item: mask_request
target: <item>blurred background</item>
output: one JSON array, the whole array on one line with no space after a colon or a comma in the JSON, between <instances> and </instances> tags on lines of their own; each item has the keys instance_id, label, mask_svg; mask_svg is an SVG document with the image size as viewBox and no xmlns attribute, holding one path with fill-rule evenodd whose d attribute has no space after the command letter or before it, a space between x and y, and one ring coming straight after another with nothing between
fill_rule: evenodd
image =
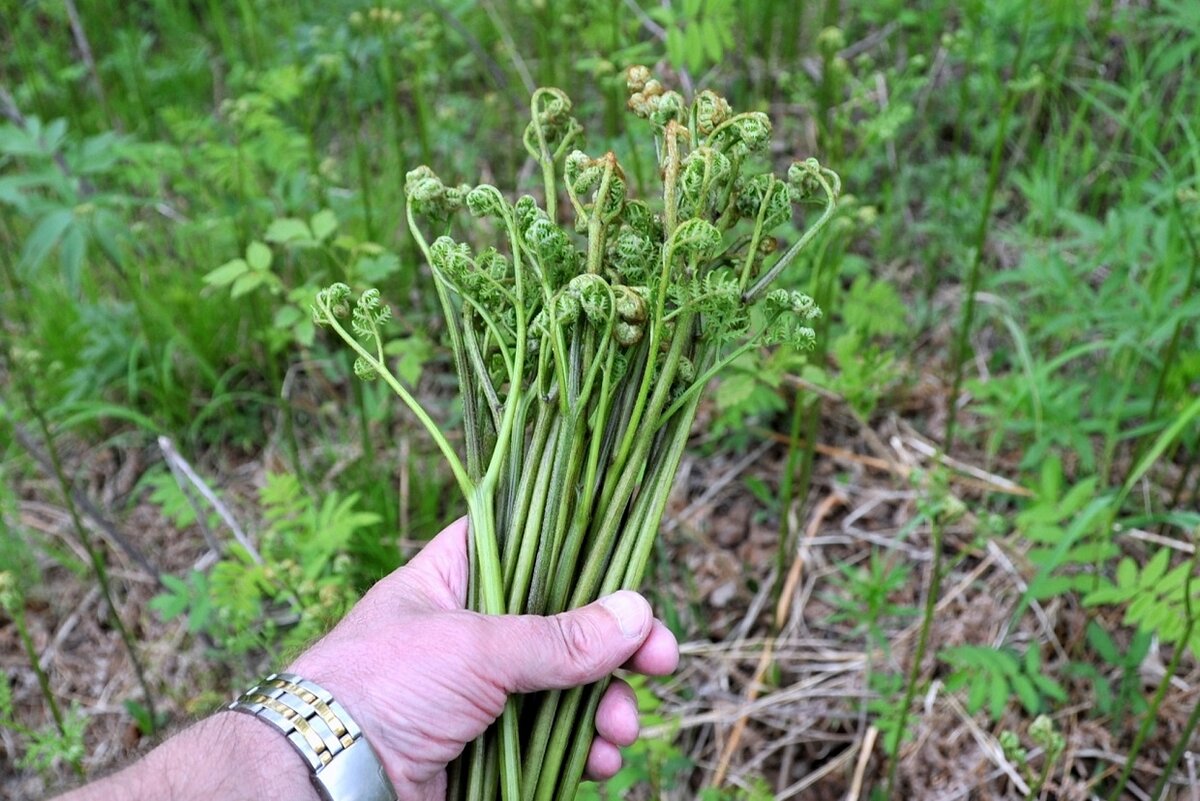
<instances>
[{"instance_id":1,"label":"blurred background","mask_svg":"<svg viewBox=\"0 0 1200 801\"><path fill-rule=\"evenodd\" d=\"M676 677L637 684L647 732L616 780L581 791L586 799L1196 798L1200 588L1193 589L1200 521L1200 293L1200 4L1190 0L1006 0L909 4L887 0L429 0L389 4L260 0L0 0L0 666L0 797L34 798L120 764L301 646L464 507L432 443L382 387L355 380L346 349L313 329L307 303L331 280L379 286L396 313L387 354L448 431L458 430L454 375L429 275L404 225L404 173L426 163L447 180L535 191L538 181L521 141L533 88L556 85L572 96L592 154L612 148L630 168L633 195L654 195L654 146L625 111L624 67L641 63L685 95L713 87L738 108L770 114L777 167L814 155L843 176L840 216L781 283L813 294L824 310L815 351L767 350L746 355L710 387L664 523L648 592L685 647Z\"/></svg>"}]
</instances>

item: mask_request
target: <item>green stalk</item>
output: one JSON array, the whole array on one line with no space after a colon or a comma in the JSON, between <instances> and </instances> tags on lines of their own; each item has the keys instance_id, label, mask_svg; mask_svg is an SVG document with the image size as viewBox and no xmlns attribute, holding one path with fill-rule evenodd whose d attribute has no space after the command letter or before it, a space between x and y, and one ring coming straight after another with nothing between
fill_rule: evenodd
<instances>
[{"instance_id":1,"label":"green stalk","mask_svg":"<svg viewBox=\"0 0 1200 801\"><path fill-rule=\"evenodd\" d=\"M966 289L965 302L952 352L953 376L944 436L943 453L952 454L956 430L958 401L960 396L970 330L973 324L977 294L981 278L981 269L993 204L999 183L1008 126L1016 105L1017 93L1010 84L1006 89L990 160L988 181L975 233ZM1013 63L1013 76L1019 76L1024 66L1024 56L1032 19L1032 11L1036 4L1033 0L1027 0L1016 56Z\"/></svg>"},{"instance_id":2,"label":"green stalk","mask_svg":"<svg viewBox=\"0 0 1200 801\"><path fill-rule=\"evenodd\" d=\"M50 712L59 735L65 739L67 735L65 721L56 698L50 686L49 678L40 663L40 658L29 632L24 605L25 601L24 594L18 590L13 607L8 610L16 626L20 640L35 674L41 694ZM77 757L70 760L71 767L81 779L86 775L81 759ZM0 526L5 524L0 517Z\"/></svg>"},{"instance_id":3,"label":"green stalk","mask_svg":"<svg viewBox=\"0 0 1200 801\"><path fill-rule=\"evenodd\" d=\"M1170 777L1181 760L1191 741L1192 736L1200 722L1200 701L1193 706L1182 730L1179 734L1164 766L1163 770L1150 795L1151 801L1160 801L1164 796Z\"/></svg>"},{"instance_id":4,"label":"green stalk","mask_svg":"<svg viewBox=\"0 0 1200 801\"><path fill-rule=\"evenodd\" d=\"M699 400L698 396L691 403L686 414L681 417L659 459L649 468L650 484L639 496L621 539L621 544L611 563L599 592L601 596L622 589L636 589L640 587L678 467L689 438L691 425ZM593 731L596 710L609 682L603 681L588 687L568 692L558 716L547 761L543 766L537 801L572 797L582 778L590 746L590 738L570 737L570 733ZM559 768L565 756L566 762L559 777ZM555 788L559 790L558 795L547 795Z\"/></svg>"},{"instance_id":5,"label":"green stalk","mask_svg":"<svg viewBox=\"0 0 1200 801\"><path fill-rule=\"evenodd\" d=\"M87 554L112 622L118 633L129 658L146 704L151 734L157 733L158 721L155 700L132 636L118 612L103 555L96 546L82 521L48 421L24 372L14 364L7 337L0 337L0 354L3 358L7 373L14 377L23 395L28 412L34 419L42 436L53 473L77 537ZM0 259L13 298L19 295L19 285L9 259ZM31 330L24 307L18 303L18 312L27 330Z\"/></svg>"},{"instance_id":6,"label":"green stalk","mask_svg":"<svg viewBox=\"0 0 1200 801\"><path fill-rule=\"evenodd\" d=\"M918 641L907 676L904 697L900 708L897 732L896 750L890 759L886 782L885 798L894 798L895 780L899 762L899 744L904 735L910 708L914 700L921 670L921 665L927 649L942 578L943 546L943 526L936 514L930 517L932 558L930 580L925 601Z\"/></svg>"},{"instance_id":7,"label":"green stalk","mask_svg":"<svg viewBox=\"0 0 1200 801\"><path fill-rule=\"evenodd\" d=\"M780 486L780 517L779 546L776 556L778 576L786 576L789 561L793 557L799 530L791 530L789 510L795 498L806 499L810 490L815 453L816 436L822 410L820 398L813 398L810 404L803 403L801 390L797 390L793 400L792 416L789 431L787 462ZM808 362L819 367L824 365L827 352L827 334L831 317L832 294L841 262L839 248L834 248L835 254L833 259L826 258L826 247L816 257L812 282L816 304L825 312L815 324L817 334L816 347ZM781 580L776 585L781 592L784 584ZM802 499L800 512L804 512Z\"/></svg>"}]
</instances>

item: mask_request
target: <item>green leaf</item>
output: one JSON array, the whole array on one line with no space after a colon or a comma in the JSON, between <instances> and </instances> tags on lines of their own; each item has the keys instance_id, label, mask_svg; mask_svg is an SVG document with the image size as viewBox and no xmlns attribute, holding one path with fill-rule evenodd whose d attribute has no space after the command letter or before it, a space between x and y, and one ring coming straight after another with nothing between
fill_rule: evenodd
<instances>
[{"instance_id":1,"label":"green leaf","mask_svg":"<svg viewBox=\"0 0 1200 801\"><path fill-rule=\"evenodd\" d=\"M1063 519L1076 513L1094 495L1097 483L1097 477L1091 477L1075 484L1058 505L1059 519Z\"/></svg>"},{"instance_id":2,"label":"green leaf","mask_svg":"<svg viewBox=\"0 0 1200 801\"><path fill-rule=\"evenodd\" d=\"M1138 582L1138 588L1145 590L1156 589L1157 582L1165 575L1169 564L1170 550L1162 547L1151 559L1144 569Z\"/></svg>"},{"instance_id":3,"label":"green leaf","mask_svg":"<svg viewBox=\"0 0 1200 801\"><path fill-rule=\"evenodd\" d=\"M997 675L993 679L989 684L989 711L993 720L1001 718L1007 705L1009 696L1009 689L1008 682Z\"/></svg>"},{"instance_id":4,"label":"green leaf","mask_svg":"<svg viewBox=\"0 0 1200 801\"><path fill-rule=\"evenodd\" d=\"M704 19L700 24L703 43L705 53L710 61L717 62L721 60L723 55L722 41L719 32L719 24L710 17Z\"/></svg>"},{"instance_id":5,"label":"green leaf","mask_svg":"<svg viewBox=\"0 0 1200 801\"><path fill-rule=\"evenodd\" d=\"M315 339L315 325L311 315L305 315L293 329L293 331L296 341L304 347L310 347L313 343Z\"/></svg>"},{"instance_id":6,"label":"green leaf","mask_svg":"<svg viewBox=\"0 0 1200 801\"><path fill-rule=\"evenodd\" d=\"M1065 702L1068 698L1067 693L1060 683L1048 676L1042 675L1032 676L1032 680L1038 689L1041 695L1059 702Z\"/></svg>"},{"instance_id":7,"label":"green leaf","mask_svg":"<svg viewBox=\"0 0 1200 801\"><path fill-rule=\"evenodd\" d=\"M61 241L60 254L60 265L68 287L73 295L78 292L86 248L86 239L82 226L72 224Z\"/></svg>"},{"instance_id":8,"label":"green leaf","mask_svg":"<svg viewBox=\"0 0 1200 801\"><path fill-rule=\"evenodd\" d=\"M1041 673L1041 659L1039 649L1035 646L1031 645L1026 652L1024 662L1025 673L1032 676Z\"/></svg>"},{"instance_id":9,"label":"green leaf","mask_svg":"<svg viewBox=\"0 0 1200 801\"><path fill-rule=\"evenodd\" d=\"M715 391L714 398L718 407L722 410L733 409L747 402L753 394L756 386L755 377L749 373L737 373L724 378Z\"/></svg>"},{"instance_id":10,"label":"green leaf","mask_svg":"<svg viewBox=\"0 0 1200 801\"><path fill-rule=\"evenodd\" d=\"M19 266L24 275L29 275L40 266L63 237L75 219L72 209L56 209L42 217L26 239L23 247Z\"/></svg>"},{"instance_id":11,"label":"green leaf","mask_svg":"<svg viewBox=\"0 0 1200 801\"><path fill-rule=\"evenodd\" d=\"M968 694L967 709L972 713L978 712L983 706L987 698L987 694L990 682L986 679L982 677L980 679L970 683L970 687Z\"/></svg>"},{"instance_id":12,"label":"green leaf","mask_svg":"<svg viewBox=\"0 0 1200 801\"><path fill-rule=\"evenodd\" d=\"M673 66L680 67L685 66L684 62L686 54L684 36L683 32L677 27L668 28L666 41L668 56Z\"/></svg>"},{"instance_id":13,"label":"green leaf","mask_svg":"<svg viewBox=\"0 0 1200 801\"><path fill-rule=\"evenodd\" d=\"M1107 632L1094 621L1089 621L1086 632L1087 641L1098 655L1107 663L1115 666L1120 665L1120 657L1117 647Z\"/></svg>"},{"instance_id":14,"label":"green leaf","mask_svg":"<svg viewBox=\"0 0 1200 801\"><path fill-rule=\"evenodd\" d=\"M386 355L399 357L393 365L393 370L396 376L410 386L415 385L419 379L424 366L433 355L433 348L431 343L423 337L416 335L407 338L389 341L383 349Z\"/></svg>"},{"instance_id":15,"label":"green leaf","mask_svg":"<svg viewBox=\"0 0 1200 801\"><path fill-rule=\"evenodd\" d=\"M244 259L239 258L229 261L205 275L203 280L207 284L214 286L226 286L232 283L249 270L249 266Z\"/></svg>"},{"instance_id":16,"label":"green leaf","mask_svg":"<svg viewBox=\"0 0 1200 801\"><path fill-rule=\"evenodd\" d=\"M1118 565L1116 573L1116 582L1118 587L1125 588L1136 588L1138 571L1136 565L1131 558L1124 558Z\"/></svg>"},{"instance_id":17,"label":"green leaf","mask_svg":"<svg viewBox=\"0 0 1200 801\"><path fill-rule=\"evenodd\" d=\"M362 256L354 264L353 270L362 282L369 285L377 285L384 282L387 278L399 272L400 268L400 260L394 253L384 252L374 256Z\"/></svg>"},{"instance_id":18,"label":"green leaf","mask_svg":"<svg viewBox=\"0 0 1200 801\"><path fill-rule=\"evenodd\" d=\"M1086 594L1083 599L1083 606L1088 607L1117 604L1126 602L1137 592L1136 588L1127 589L1114 586L1103 581L1095 590Z\"/></svg>"},{"instance_id":19,"label":"green leaf","mask_svg":"<svg viewBox=\"0 0 1200 801\"><path fill-rule=\"evenodd\" d=\"M1036 579L1029 584L1028 591L1031 597L1040 600L1045 600L1060 596L1074 585L1070 576L1048 576L1043 578ZM1031 558L1031 562L1037 564L1036 560Z\"/></svg>"},{"instance_id":20,"label":"green leaf","mask_svg":"<svg viewBox=\"0 0 1200 801\"><path fill-rule=\"evenodd\" d=\"M264 237L268 242L283 244L298 242L311 242L314 238L309 226L302 220L291 218L282 218L272 221L267 230Z\"/></svg>"},{"instance_id":21,"label":"green leaf","mask_svg":"<svg viewBox=\"0 0 1200 801\"><path fill-rule=\"evenodd\" d=\"M253 241L248 246L246 252L246 261L251 270L260 271L265 271L269 269L272 261L272 254L270 248L261 242L257 241Z\"/></svg>"},{"instance_id":22,"label":"green leaf","mask_svg":"<svg viewBox=\"0 0 1200 801\"><path fill-rule=\"evenodd\" d=\"M310 222L312 234L316 239L324 241L338 228L338 221L336 216L331 210L323 209L311 217Z\"/></svg>"},{"instance_id":23,"label":"green leaf","mask_svg":"<svg viewBox=\"0 0 1200 801\"><path fill-rule=\"evenodd\" d=\"M269 273L261 272L249 272L236 279L231 290L231 298L237 298L243 296L256 289L264 284L268 283L273 276Z\"/></svg>"},{"instance_id":24,"label":"green leaf","mask_svg":"<svg viewBox=\"0 0 1200 801\"><path fill-rule=\"evenodd\" d=\"M1026 676L1013 676L1012 681L1012 686L1015 693L1025 708L1031 715L1036 714L1040 708L1040 698L1034 684ZM1001 712L993 716L999 718L1003 711L1003 706Z\"/></svg>"}]
</instances>

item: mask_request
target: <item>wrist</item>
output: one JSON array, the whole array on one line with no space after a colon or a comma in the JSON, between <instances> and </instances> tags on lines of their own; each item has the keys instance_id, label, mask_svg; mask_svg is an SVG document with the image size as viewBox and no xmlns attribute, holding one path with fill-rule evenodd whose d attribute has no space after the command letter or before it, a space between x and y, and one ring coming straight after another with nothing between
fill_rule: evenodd
<instances>
[{"instance_id":1,"label":"wrist","mask_svg":"<svg viewBox=\"0 0 1200 801\"><path fill-rule=\"evenodd\" d=\"M361 730L363 738L372 746L389 780L400 798L410 797L413 783L407 773L405 761L400 757L386 733L386 727L376 714L380 703L371 693L370 682L357 675L357 671L351 666L342 665L332 667L318 656L303 654L286 670L317 684L329 692L354 720Z\"/></svg>"},{"instance_id":2,"label":"wrist","mask_svg":"<svg viewBox=\"0 0 1200 801\"><path fill-rule=\"evenodd\" d=\"M309 769L300 756L284 738L267 724L250 716L229 711L221 711L203 720L171 740L165 746L176 746L165 756L170 760L161 767L166 772L188 764L196 766L190 771L193 775L201 773L220 776L224 780L211 797L256 799L285 798L300 801L318 801L318 795L311 782Z\"/></svg>"}]
</instances>

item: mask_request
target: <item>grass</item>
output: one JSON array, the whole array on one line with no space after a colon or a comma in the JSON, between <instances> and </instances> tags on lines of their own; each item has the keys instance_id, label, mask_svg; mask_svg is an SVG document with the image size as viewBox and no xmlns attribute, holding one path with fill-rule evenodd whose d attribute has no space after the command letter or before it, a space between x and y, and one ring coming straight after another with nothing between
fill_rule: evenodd
<instances>
[{"instance_id":1,"label":"grass","mask_svg":"<svg viewBox=\"0 0 1200 801\"><path fill-rule=\"evenodd\" d=\"M346 596L362 589L464 507L445 459L412 418L376 387L361 385L332 341L308 338L293 310L333 280L379 287L395 304L386 352L442 432L459 430L446 321L405 221L404 173L429 162L451 183L530 173L520 142L531 87L552 82L568 92L591 133L588 152L620 151L633 194L655 184L653 154L627 138L620 69L652 62L684 83L719 87L737 107L771 111L777 167L810 154L840 171L848 198L828 234L779 278L825 308L815 352L753 352L737 362L703 405L651 568L650 593L693 650L682 680L648 686L660 738L632 755L624 782L680 799L709 784L725 732L743 715L746 728L717 797L767 792L843 796L851 785L881 793L893 768L895 793L966 775L995 797L1023 797L1045 767L1035 755L1000 778L963 728L1022 741L1037 714L1048 714L1069 745L1045 782L1051 793L1173 797L1200 709L1182 688L1139 686L1125 655L1151 633L1178 679L1191 687L1200 669L1191 642L1190 581L1109 603L1098 587L1119 586L1123 559L1187 574L1200 480L1200 432L1194 399L1200 387L1200 136L1195 3L938 2L917 12L900 3L529 0L396 4L384 13L357 2L0 3L0 256L11 279L0 293L0 445L5 545L31 554L43 578L22 590L23 615L0 619L0 632L47 656L44 677L60 708L42 700L41 674L23 653L8 667L22 733L5 734L0 749L19 757L87 683L60 633L72 610L107 579L117 628L76 623L100 652L118 653L123 628L146 665L145 690L125 682L119 697L175 715L206 708L167 678L186 674L219 698L232 677L254 675L278 642L220 647L213 634L145 610L158 585L123 551L97 535L93 556L67 528L74 490L169 575L186 579L206 549L195 525L177 526L138 479L161 458L155 438L166 434L250 531L268 531L256 487L282 471L315 496L355 497L364 514L320 574ZM1038 673L1068 693L993 699L940 688L954 670L940 654L961 646L994 648L996 665L1040 642ZM213 614L269 621L269 601L237 607L230 591L246 570L225 558L201 571ZM270 248L270 280L239 295L204 279L259 240ZM758 667L757 634L775 643L755 701L708 717L698 697L713 685L746 699ZM71 758L4 770L4 789L32 796L62 780ZM121 726L140 719L134 708L89 717L89 754L121 752ZM913 472L948 472L947 492L966 511L936 530L925 510L935 500ZM12 424L36 431L41 417L63 474L45 473L10 436ZM279 220L309 220L327 209L337 229L318 245L267 236ZM801 573L788 621L777 627L766 610L794 564ZM836 612L869 604L898 611L863 631ZM928 745L954 743L960 771L943 774ZM838 670L816 671L812 653L845 659ZM85 506L73 531L98 530ZM161 643L194 642L168 658Z\"/></svg>"}]
</instances>

